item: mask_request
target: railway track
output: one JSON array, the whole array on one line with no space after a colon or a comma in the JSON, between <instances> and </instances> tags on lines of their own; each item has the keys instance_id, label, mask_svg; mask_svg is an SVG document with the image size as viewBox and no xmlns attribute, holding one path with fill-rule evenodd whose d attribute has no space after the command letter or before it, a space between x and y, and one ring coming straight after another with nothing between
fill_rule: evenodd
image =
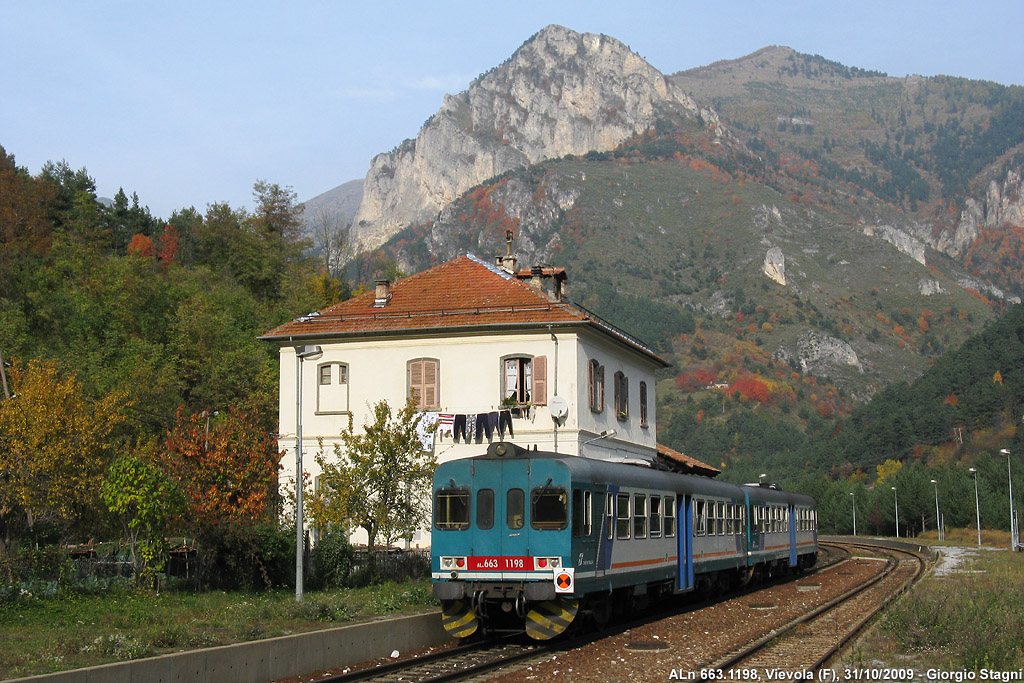
<instances>
[{"instance_id":1,"label":"railway track","mask_svg":"<svg viewBox=\"0 0 1024 683\"><path fill-rule=\"evenodd\" d=\"M796 584L796 589L814 590L826 582L828 570L846 574L840 564L848 561L877 564L879 568L870 584L852 589L826 604L784 626L773 626L772 635L749 645L703 661L716 663L699 667L705 671L758 670L763 681L764 670L787 671L817 670L881 607L886 596L893 597L920 573L924 562L911 554L892 550L889 559L851 558L853 548L863 552L866 546L828 541L820 543L821 553L818 567L803 574L799 580L764 583L753 591L734 594L727 599L779 589ZM636 631L630 636L630 630L714 607L720 600L709 603L690 603L633 619L597 634L591 633L552 642L537 643L524 638L461 645L422 656L341 675L317 676L316 680L337 683L368 681L383 683L405 682L484 681L530 666L542 670L557 653L561 663L564 653L577 649L583 651L617 638L636 640ZM863 567L857 567L858 573L866 571Z\"/></svg>"},{"instance_id":2,"label":"railway track","mask_svg":"<svg viewBox=\"0 0 1024 683\"><path fill-rule=\"evenodd\" d=\"M808 613L722 659L708 668L715 671L733 671L732 678L739 672L775 672L777 676L782 672L814 673L815 677L867 623L893 599L909 586L923 573L926 563L921 553L906 550L869 545L855 544L853 548L868 549L882 556L878 561L885 561L884 568L871 580L827 602Z\"/></svg>"},{"instance_id":3,"label":"railway track","mask_svg":"<svg viewBox=\"0 0 1024 683\"><path fill-rule=\"evenodd\" d=\"M445 683L453 681L478 680L495 669L539 657L546 657L554 648L546 644L527 644L517 641L488 641L457 646L419 657L381 665L359 671L318 678L317 682L340 683L367 682L372 683Z\"/></svg>"}]
</instances>

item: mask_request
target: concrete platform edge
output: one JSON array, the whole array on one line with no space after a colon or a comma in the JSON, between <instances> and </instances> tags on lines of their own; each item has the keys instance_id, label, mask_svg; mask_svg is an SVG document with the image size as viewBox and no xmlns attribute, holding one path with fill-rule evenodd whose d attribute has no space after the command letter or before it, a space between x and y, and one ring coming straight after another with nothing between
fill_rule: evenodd
<instances>
[{"instance_id":1,"label":"concrete platform edge","mask_svg":"<svg viewBox=\"0 0 1024 683\"><path fill-rule=\"evenodd\" d=\"M200 683L266 683L271 680L343 666L390 655L393 650L404 652L451 642L451 638L443 629L439 612L430 612L305 633L172 654L16 679L9 679L8 683L176 683L184 681Z\"/></svg>"}]
</instances>

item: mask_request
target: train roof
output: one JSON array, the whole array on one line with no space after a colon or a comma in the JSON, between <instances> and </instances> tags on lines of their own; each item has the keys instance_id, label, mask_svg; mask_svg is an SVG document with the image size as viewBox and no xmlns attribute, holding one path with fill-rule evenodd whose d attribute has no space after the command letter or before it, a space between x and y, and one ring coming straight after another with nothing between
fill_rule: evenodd
<instances>
[{"instance_id":1,"label":"train roof","mask_svg":"<svg viewBox=\"0 0 1024 683\"><path fill-rule=\"evenodd\" d=\"M666 489L685 494L700 494L725 497L742 500L746 494L754 501L805 504L814 505L814 500L808 496L764 487L751 487L718 481L705 477L660 470L638 465L613 462L578 456L539 451L530 451L505 441L490 444L487 454L458 460L448 461L438 467L437 474L445 477L444 471L453 467L458 468L457 463L466 463L461 467L468 467L470 462L493 461L523 459L557 461L569 470L573 480L581 480L601 484L612 484L629 487Z\"/></svg>"}]
</instances>

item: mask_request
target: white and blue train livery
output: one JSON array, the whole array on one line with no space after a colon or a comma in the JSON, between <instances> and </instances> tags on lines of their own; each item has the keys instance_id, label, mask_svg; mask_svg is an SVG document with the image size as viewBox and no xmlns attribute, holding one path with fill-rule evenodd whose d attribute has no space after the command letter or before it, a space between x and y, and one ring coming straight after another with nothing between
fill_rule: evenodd
<instances>
[{"instance_id":1,"label":"white and blue train livery","mask_svg":"<svg viewBox=\"0 0 1024 683\"><path fill-rule=\"evenodd\" d=\"M486 455L443 463L435 471L433 489L432 577L434 594L442 603L444 626L454 637L467 637L482 627L491 632L524 631L535 639L549 639L563 632L581 613L600 624L662 596L697 590L709 592L742 585L753 579L814 566L817 555L816 513L813 498L761 485L739 485L645 467L521 449L512 443L492 443Z\"/></svg>"}]
</instances>

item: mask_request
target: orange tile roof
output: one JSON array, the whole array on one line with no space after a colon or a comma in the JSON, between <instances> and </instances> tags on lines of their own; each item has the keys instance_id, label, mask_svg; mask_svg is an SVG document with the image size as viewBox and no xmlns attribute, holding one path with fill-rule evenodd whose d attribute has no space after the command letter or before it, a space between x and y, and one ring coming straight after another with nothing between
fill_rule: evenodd
<instances>
[{"instance_id":1,"label":"orange tile roof","mask_svg":"<svg viewBox=\"0 0 1024 683\"><path fill-rule=\"evenodd\" d=\"M666 364L650 348L587 311L549 296L497 266L469 254L390 284L390 299L385 306L375 306L375 292L369 292L283 324L262 335L261 339L278 343L323 338L465 330L483 327L523 328L570 324L591 326L615 337L661 364Z\"/></svg>"},{"instance_id":2,"label":"orange tile roof","mask_svg":"<svg viewBox=\"0 0 1024 683\"><path fill-rule=\"evenodd\" d=\"M685 473L713 477L722 472L718 469L659 443L657 446L657 455L675 470Z\"/></svg>"}]
</instances>

